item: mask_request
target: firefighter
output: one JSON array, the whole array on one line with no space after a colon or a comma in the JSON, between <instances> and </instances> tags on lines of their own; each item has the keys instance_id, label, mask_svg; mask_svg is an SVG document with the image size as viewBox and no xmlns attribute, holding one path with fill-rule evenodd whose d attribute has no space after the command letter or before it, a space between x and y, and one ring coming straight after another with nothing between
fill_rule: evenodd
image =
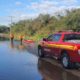
<instances>
[{"instance_id":1,"label":"firefighter","mask_svg":"<svg viewBox=\"0 0 80 80\"><path fill-rule=\"evenodd\" d=\"M13 42L14 36L11 32L10 37L11 42Z\"/></svg>"},{"instance_id":2,"label":"firefighter","mask_svg":"<svg viewBox=\"0 0 80 80\"><path fill-rule=\"evenodd\" d=\"M21 46L22 45L23 37L22 35L19 36L20 42Z\"/></svg>"}]
</instances>

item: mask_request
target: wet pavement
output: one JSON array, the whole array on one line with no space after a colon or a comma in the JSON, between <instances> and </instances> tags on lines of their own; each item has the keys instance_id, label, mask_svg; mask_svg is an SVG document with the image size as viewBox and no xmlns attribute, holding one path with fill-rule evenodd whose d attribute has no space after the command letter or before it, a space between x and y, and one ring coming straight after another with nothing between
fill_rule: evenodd
<instances>
[{"instance_id":1,"label":"wet pavement","mask_svg":"<svg viewBox=\"0 0 80 80\"><path fill-rule=\"evenodd\" d=\"M11 43L8 41L4 41L2 42L1 40L0 45L0 80L80 80L80 70L66 70L61 66L59 62L54 60L55 59L49 58L48 57L43 59L38 58L37 53L37 46L35 45L38 45L33 43L29 44L20 45L20 42L17 42Z\"/></svg>"},{"instance_id":2,"label":"wet pavement","mask_svg":"<svg viewBox=\"0 0 80 80\"><path fill-rule=\"evenodd\" d=\"M41 80L42 78L38 70L37 64L38 60L38 58L37 57L33 55L28 52L27 53L27 49L26 51L23 46L16 44L18 45L14 44L10 44L10 42L0 42L0 80Z\"/></svg>"}]
</instances>

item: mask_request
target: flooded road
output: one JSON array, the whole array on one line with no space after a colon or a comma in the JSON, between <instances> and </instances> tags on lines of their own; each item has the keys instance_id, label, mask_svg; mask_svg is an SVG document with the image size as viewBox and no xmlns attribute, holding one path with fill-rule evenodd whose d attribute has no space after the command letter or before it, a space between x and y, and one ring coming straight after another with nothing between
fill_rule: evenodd
<instances>
[{"instance_id":1,"label":"flooded road","mask_svg":"<svg viewBox=\"0 0 80 80\"><path fill-rule=\"evenodd\" d=\"M12 45L8 42L0 42L0 80L41 80L42 78L39 72L38 71L37 65L38 59L37 57L33 55L28 52L26 51L28 50L22 50L20 47L22 46L18 45L20 46L16 45L16 47L14 43L14 45Z\"/></svg>"},{"instance_id":2,"label":"flooded road","mask_svg":"<svg viewBox=\"0 0 80 80\"><path fill-rule=\"evenodd\" d=\"M80 70L67 70L63 69L61 65L59 64L61 63L59 63L53 59L49 58L46 58L42 59L38 58L37 53L37 46L34 44L32 44L20 45L20 42L15 42L11 44L11 43L7 41L2 41L4 42L0 42L0 80L80 80Z\"/></svg>"}]
</instances>

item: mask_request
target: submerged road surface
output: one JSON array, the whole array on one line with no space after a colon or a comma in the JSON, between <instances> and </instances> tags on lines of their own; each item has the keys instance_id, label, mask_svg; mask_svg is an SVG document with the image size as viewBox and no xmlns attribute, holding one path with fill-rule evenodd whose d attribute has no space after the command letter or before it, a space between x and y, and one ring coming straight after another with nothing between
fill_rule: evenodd
<instances>
[{"instance_id":1,"label":"submerged road surface","mask_svg":"<svg viewBox=\"0 0 80 80\"><path fill-rule=\"evenodd\" d=\"M28 52L27 53L27 49L26 51L23 46L17 44L17 46L15 42L15 44L10 44L10 42L0 42L0 80L42 80L42 78L40 74L37 66L38 64L37 65L38 61L38 58L37 57L33 55Z\"/></svg>"},{"instance_id":2,"label":"submerged road surface","mask_svg":"<svg viewBox=\"0 0 80 80\"><path fill-rule=\"evenodd\" d=\"M31 43L33 44L26 44L25 42L25 45L20 45L19 43L21 42L15 42L11 44L12 43L5 41L7 42L0 42L0 80L80 80L80 71L78 70L67 70L63 69L59 62L55 61L55 60L50 58L46 58L42 59L38 58L37 53L37 44Z\"/></svg>"},{"instance_id":3,"label":"submerged road surface","mask_svg":"<svg viewBox=\"0 0 80 80\"><path fill-rule=\"evenodd\" d=\"M80 69L76 70L78 69L74 69L68 70L67 68L67 70L63 68L59 61L54 60L53 58L47 57L42 59L39 58L38 61L38 69L41 74L43 78L43 80L80 80ZM27 50L31 53L37 56L38 56L37 52L38 54L37 44L35 43L30 43L32 44L27 44Z\"/></svg>"}]
</instances>

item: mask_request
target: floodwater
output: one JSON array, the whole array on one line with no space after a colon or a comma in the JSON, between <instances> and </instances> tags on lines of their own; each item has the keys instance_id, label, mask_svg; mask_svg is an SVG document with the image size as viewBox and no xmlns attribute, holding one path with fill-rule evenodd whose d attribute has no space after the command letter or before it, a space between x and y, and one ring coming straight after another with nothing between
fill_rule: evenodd
<instances>
[{"instance_id":1,"label":"floodwater","mask_svg":"<svg viewBox=\"0 0 80 80\"><path fill-rule=\"evenodd\" d=\"M14 44L10 44L10 42L0 42L0 80L41 80L42 78L38 70L37 66L38 58L37 57L33 55L28 52L27 53L27 49L26 51L23 46L16 44L18 45Z\"/></svg>"},{"instance_id":2,"label":"floodwater","mask_svg":"<svg viewBox=\"0 0 80 80\"><path fill-rule=\"evenodd\" d=\"M43 76L43 80L80 80L80 71L76 70L66 70L63 68L57 65L53 64L52 64L44 59L39 59L38 62L38 67L39 71L42 75Z\"/></svg>"},{"instance_id":3,"label":"floodwater","mask_svg":"<svg viewBox=\"0 0 80 80\"><path fill-rule=\"evenodd\" d=\"M0 80L80 80L80 71L74 70L68 70L68 71L64 69L63 68L56 65L54 65L54 61L50 59L50 60L49 62L48 58L44 59L41 59L37 57L36 49L34 49L34 44L31 46L33 47L26 45L26 48L24 45L20 45L20 42L17 42L11 43L8 41L1 41L0 44Z\"/></svg>"}]
</instances>

